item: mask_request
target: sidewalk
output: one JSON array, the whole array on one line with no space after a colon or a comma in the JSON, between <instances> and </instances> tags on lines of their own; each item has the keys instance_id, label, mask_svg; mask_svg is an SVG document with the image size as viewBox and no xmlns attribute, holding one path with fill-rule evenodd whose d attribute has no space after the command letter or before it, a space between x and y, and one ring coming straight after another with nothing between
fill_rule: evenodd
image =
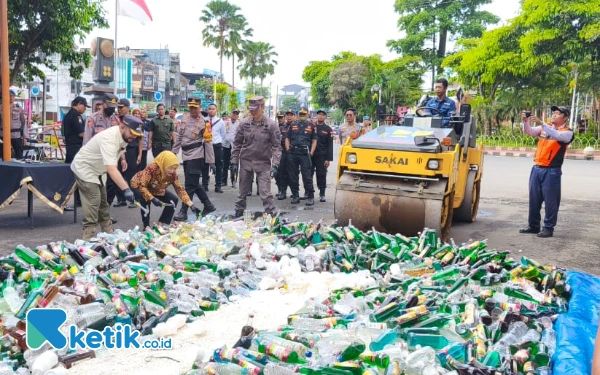
<instances>
[{"instance_id":1,"label":"sidewalk","mask_svg":"<svg viewBox=\"0 0 600 375\"><path fill-rule=\"evenodd\" d=\"M536 150L535 148L513 147L515 148L507 147L502 147L484 146L484 155L503 156L517 157L521 157L534 158ZM579 160L600 160L600 151L595 151L592 156L585 156L581 150L567 150L567 155L566 153L565 159Z\"/></svg>"}]
</instances>

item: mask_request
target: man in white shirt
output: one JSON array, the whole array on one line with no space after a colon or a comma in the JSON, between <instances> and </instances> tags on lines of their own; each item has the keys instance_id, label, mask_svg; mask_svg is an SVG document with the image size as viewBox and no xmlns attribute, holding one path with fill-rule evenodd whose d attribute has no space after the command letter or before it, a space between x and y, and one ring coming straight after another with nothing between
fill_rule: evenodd
<instances>
[{"instance_id":1,"label":"man in white shirt","mask_svg":"<svg viewBox=\"0 0 600 375\"><path fill-rule=\"evenodd\" d=\"M226 122L226 135L224 145L223 162L224 160L223 171L223 180L222 184L227 187L227 178L231 168L231 154L233 142L238 128L239 122L239 116L240 112L239 109L233 109L231 116ZM232 188L235 188L235 182L237 178L232 172L230 176L231 184Z\"/></svg>"},{"instance_id":2,"label":"man in white shirt","mask_svg":"<svg viewBox=\"0 0 600 375\"><path fill-rule=\"evenodd\" d=\"M217 193L223 193L221 187L223 179L223 143L226 139L226 124L221 118L217 117L217 106L214 104L210 104L207 110L208 114L206 121L210 123L210 127L212 135L212 141L215 158L215 187L214 191ZM208 172L209 167L207 164L203 172L203 183L207 192L208 192L208 186L210 178L209 179ZM206 178L204 178L205 174Z\"/></svg>"},{"instance_id":3,"label":"man in white shirt","mask_svg":"<svg viewBox=\"0 0 600 375\"><path fill-rule=\"evenodd\" d=\"M134 194L117 168L120 156L124 153L126 145L139 137L143 136L143 124L141 120L131 115L126 115L118 126L111 127L97 134L87 143L79 151L71 164L71 168L75 175L76 182L80 193L83 215L83 240L89 240L97 234L97 225L100 224L102 232L112 233L112 223L110 217L106 189L107 173L114 182L123 192L126 201L134 203ZM127 169L127 163L123 163L123 170Z\"/></svg>"}]
</instances>

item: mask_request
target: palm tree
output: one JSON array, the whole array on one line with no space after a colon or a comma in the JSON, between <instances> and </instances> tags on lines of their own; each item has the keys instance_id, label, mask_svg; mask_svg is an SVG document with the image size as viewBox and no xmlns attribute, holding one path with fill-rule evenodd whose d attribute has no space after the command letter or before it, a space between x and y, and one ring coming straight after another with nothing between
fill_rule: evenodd
<instances>
[{"instance_id":1,"label":"palm tree","mask_svg":"<svg viewBox=\"0 0 600 375\"><path fill-rule=\"evenodd\" d=\"M253 87L254 85L254 80L258 75L258 68L260 56L260 52L258 43L253 42L249 41L245 46L242 57L240 55L240 65L237 67L240 71L240 78L249 78Z\"/></svg>"},{"instance_id":2,"label":"palm tree","mask_svg":"<svg viewBox=\"0 0 600 375\"><path fill-rule=\"evenodd\" d=\"M203 10L200 19L206 26L202 32L203 42L203 46L211 46L219 50L220 64L220 74L223 78L223 57L229 43L229 39L232 30L236 30L237 32L241 32L240 27L245 26L247 29L247 23L245 17L238 13L241 8L224 0L212 0Z\"/></svg>"},{"instance_id":3,"label":"palm tree","mask_svg":"<svg viewBox=\"0 0 600 375\"><path fill-rule=\"evenodd\" d=\"M279 55L275 51L273 46L269 43L263 42L258 42L259 60L257 72L257 77L260 78L260 87L263 87L263 82L266 77L274 74L274 69L278 62L274 58Z\"/></svg>"},{"instance_id":4,"label":"palm tree","mask_svg":"<svg viewBox=\"0 0 600 375\"><path fill-rule=\"evenodd\" d=\"M244 56L246 45L250 42L246 38L251 37L253 33L253 29L248 27L246 19L242 17L242 18L235 21L242 23L234 26L228 32L227 42L224 53L225 55L232 60L232 86L235 91L235 61L236 57L240 60Z\"/></svg>"}]
</instances>

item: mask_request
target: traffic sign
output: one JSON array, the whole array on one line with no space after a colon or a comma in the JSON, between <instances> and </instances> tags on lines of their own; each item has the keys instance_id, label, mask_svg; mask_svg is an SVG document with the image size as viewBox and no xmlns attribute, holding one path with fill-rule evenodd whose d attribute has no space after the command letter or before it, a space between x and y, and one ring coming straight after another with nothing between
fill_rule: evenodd
<instances>
[{"instance_id":1,"label":"traffic sign","mask_svg":"<svg viewBox=\"0 0 600 375\"><path fill-rule=\"evenodd\" d=\"M161 101L163 97L162 93L160 92L155 92L154 95L154 99L157 101Z\"/></svg>"},{"instance_id":2,"label":"traffic sign","mask_svg":"<svg viewBox=\"0 0 600 375\"><path fill-rule=\"evenodd\" d=\"M35 96L39 95L40 91L39 87L37 86L33 86L31 89L31 94Z\"/></svg>"}]
</instances>

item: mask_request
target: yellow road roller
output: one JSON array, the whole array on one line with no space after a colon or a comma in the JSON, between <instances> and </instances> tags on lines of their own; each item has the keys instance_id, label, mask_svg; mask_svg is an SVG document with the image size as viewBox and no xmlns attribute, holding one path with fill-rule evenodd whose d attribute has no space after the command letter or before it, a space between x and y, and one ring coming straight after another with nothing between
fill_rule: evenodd
<instances>
[{"instance_id":1,"label":"yellow road roller","mask_svg":"<svg viewBox=\"0 0 600 375\"><path fill-rule=\"evenodd\" d=\"M441 117L435 108L421 107L412 115L406 116L402 126L381 126L355 139L349 138L340 149L334 208L335 217L339 225L347 225L350 220L354 226L362 230L374 228L379 231L413 236L425 228L435 229L442 238L448 238L452 221L473 222L477 216L483 167L483 147L476 143L476 124L469 104L463 104L457 114L445 119Z\"/></svg>"}]
</instances>

